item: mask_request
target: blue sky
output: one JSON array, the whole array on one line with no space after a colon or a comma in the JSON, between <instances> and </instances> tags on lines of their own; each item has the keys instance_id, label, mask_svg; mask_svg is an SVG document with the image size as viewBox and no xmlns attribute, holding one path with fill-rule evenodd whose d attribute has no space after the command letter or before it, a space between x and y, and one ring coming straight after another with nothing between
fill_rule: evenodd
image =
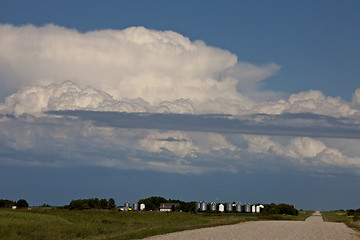
<instances>
[{"instance_id":1,"label":"blue sky","mask_svg":"<svg viewBox=\"0 0 360 240\"><path fill-rule=\"evenodd\" d=\"M0 186L1 198L15 199L25 198L33 205L43 204L64 205L77 198L98 197L114 197L118 204L154 195L185 200L260 202L287 202L306 209L358 208L360 197L354 190L358 188L360 169L359 133L360 113L359 63L360 21L358 1L185 1L178 2L158 1L0 1L0 82L0 135L3 140L0 146L0 180L8 184Z\"/></svg>"}]
</instances>

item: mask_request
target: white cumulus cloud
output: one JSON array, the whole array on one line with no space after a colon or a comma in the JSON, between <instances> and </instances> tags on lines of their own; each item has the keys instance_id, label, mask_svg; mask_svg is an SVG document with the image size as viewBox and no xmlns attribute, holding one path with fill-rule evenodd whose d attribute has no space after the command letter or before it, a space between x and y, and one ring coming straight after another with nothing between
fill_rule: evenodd
<instances>
[{"instance_id":1,"label":"white cumulus cloud","mask_svg":"<svg viewBox=\"0 0 360 240\"><path fill-rule=\"evenodd\" d=\"M360 157L351 157L345 154L339 149L327 146L323 141L307 137L298 137L290 139L289 144L280 144L279 142L275 141L268 136L258 136L244 135L243 137L248 143L248 147L245 149L247 154L253 155L253 159L256 160L259 155L267 157L269 159L280 159L283 164L295 163L300 168L307 169L308 165L313 167L312 171L322 171L329 168L334 167L346 168L359 171L360 165ZM276 165L278 163L274 162L272 163ZM270 164L271 160L267 163Z\"/></svg>"},{"instance_id":2,"label":"white cumulus cloud","mask_svg":"<svg viewBox=\"0 0 360 240\"><path fill-rule=\"evenodd\" d=\"M325 144L322 142L318 140L307 137L299 137L291 140L290 144L286 147L285 152L286 155L293 158L315 158L316 156L327 148Z\"/></svg>"},{"instance_id":3,"label":"white cumulus cloud","mask_svg":"<svg viewBox=\"0 0 360 240\"><path fill-rule=\"evenodd\" d=\"M251 109L252 113L280 114L285 113L309 113L326 115L336 117L345 117L358 115L360 111L352 107L352 104L343 100L339 97L326 97L321 91L315 90L311 90L290 95L287 100L281 99L277 101L271 102L263 102L255 106ZM358 90L355 91L353 103L357 101Z\"/></svg>"},{"instance_id":4,"label":"white cumulus cloud","mask_svg":"<svg viewBox=\"0 0 360 240\"><path fill-rule=\"evenodd\" d=\"M225 50L209 46L201 41L193 41L177 32L152 30L141 27L132 27L121 30L97 30L83 33L51 24L39 27L33 25L17 26L0 24L0 80L4 87L23 89L6 99L6 104L17 113L25 112L34 113L51 109L55 110L76 109L139 112L149 111L154 112L196 113L218 113L241 114L263 113L274 114L307 112L338 117L359 115L360 95L359 90L355 90L352 103L346 102L340 98L328 97L319 91L314 90L293 94L287 99L281 99L273 93L258 90L258 83L277 72L281 68L274 63L258 66L237 60L237 56ZM275 101L266 101L268 96L279 99ZM62 84L67 81L74 83L69 90L70 84ZM6 108L6 106L0 106L0 110Z\"/></svg>"},{"instance_id":5,"label":"white cumulus cloud","mask_svg":"<svg viewBox=\"0 0 360 240\"><path fill-rule=\"evenodd\" d=\"M192 113L195 111L191 100L179 99L172 102L168 101L160 102L158 105L152 106L147 102L141 98L131 99L116 100L108 94L102 91L89 87L82 88L70 81L67 81L60 84L51 84L47 86L39 86L27 87L9 96L5 99L5 103L0 104L0 111L17 115L25 113L37 115L50 110L77 110L100 111L136 112L165 112L169 113L173 112L180 113Z\"/></svg>"},{"instance_id":6,"label":"white cumulus cloud","mask_svg":"<svg viewBox=\"0 0 360 240\"><path fill-rule=\"evenodd\" d=\"M150 30L143 27L132 27L122 30L102 30L83 33L70 29L50 24L42 27L30 25L18 27L10 25L0 25L0 63L1 81L7 86L15 88L39 85L44 86L54 83L59 84L67 80L74 82L81 87L90 86L95 89L105 92L117 100L142 98L153 106L165 101L173 102L179 99L189 99L194 103L197 110L205 112L228 112L237 113L242 109L247 109L254 102L237 91L239 83L249 86L275 73L280 67L272 63L264 66L256 66L249 63L238 63L237 56L225 50L208 46L202 41L193 42L183 35L170 31L160 31ZM234 107L227 108L229 102L237 106L236 110Z\"/></svg>"}]
</instances>

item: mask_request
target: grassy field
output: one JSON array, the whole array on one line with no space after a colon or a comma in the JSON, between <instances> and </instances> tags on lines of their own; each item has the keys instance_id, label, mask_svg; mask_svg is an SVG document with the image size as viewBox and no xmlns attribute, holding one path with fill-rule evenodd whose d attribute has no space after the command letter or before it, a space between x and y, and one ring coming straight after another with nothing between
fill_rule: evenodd
<instances>
[{"instance_id":1,"label":"grassy field","mask_svg":"<svg viewBox=\"0 0 360 240\"><path fill-rule=\"evenodd\" d=\"M137 239L155 235L177 231L237 223L247 221L272 220L302 220L311 215L311 212L302 212L297 216L287 216L277 215L263 216L255 214L239 214L193 213L175 212L171 213L151 212L124 212L93 210L86 210L82 211L51 208L40 208L29 210L0 210L0 235L2 240L15 239L39 240L44 239L48 240L85 239Z\"/></svg>"},{"instance_id":2,"label":"grassy field","mask_svg":"<svg viewBox=\"0 0 360 240\"><path fill-rule=\"evenodd\" d=\"M356 229L354 230L360 231L360 221L354 222L352 218L353 217L348 217L344 211L344 213L336 212L321 212L321 213L323 217L324 221L329 222L337 222L344 223L351 228Z\"/></svg>"}]
</instances>

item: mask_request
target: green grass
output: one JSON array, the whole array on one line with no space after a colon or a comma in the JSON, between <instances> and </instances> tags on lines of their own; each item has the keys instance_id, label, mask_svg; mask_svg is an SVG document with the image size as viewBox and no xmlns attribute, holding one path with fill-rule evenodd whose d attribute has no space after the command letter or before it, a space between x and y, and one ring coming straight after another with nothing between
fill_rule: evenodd
<instances>
[{"instance_id":1,"label":"green grass","mask_svg":"<svg viewBox=\"0 0 360 240\"><path fill-rule=\"evenodd\" d=\"M304 220L306 216L311 215L307 212L301 212L298 217L277 215L265 216L254 214L232 214L200 213L196 214L192 213L176 212L171 213L151 212L124 212L93 210L80 211L51 208L39 208L30 210L0 210L0 235L2 240L14 239L39 240L44 239L48 240L85 239L137 239L155 235L184 230L238 223L246 221L273 220Z\"/></svg>"},{"instance_id":2,"label":"green grass","mask_svg":"<svg viewBox=\"0 0 360 240\"><path fill-rule=\"evenodd\" d=\"M259 216L259 219L262 220L280 220L297 221L304 221L314 213L314 211L299 211L299 215L298 216L286 215L281 215L277 214L273 215L269 215Z\"/></svg>"},{"instance_id":3,"label":"green grass","mask_svg":"<svg viewBox=\"0 0 360 240\"><path fill-rule=\"evenodd\" d=\"M352 218L347 216L346 213L332 212L321 212L324 221L329 222L335 222L344 223L351 228L352 228L355 230L360 231L360 221L354 222Z\"/></svg>"}]
</instances>

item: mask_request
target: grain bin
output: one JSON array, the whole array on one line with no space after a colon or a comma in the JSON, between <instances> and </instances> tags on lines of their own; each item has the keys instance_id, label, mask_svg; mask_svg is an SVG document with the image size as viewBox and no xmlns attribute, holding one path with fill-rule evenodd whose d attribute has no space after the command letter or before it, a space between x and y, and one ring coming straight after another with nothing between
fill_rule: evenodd
<instances>
[{"instance_id":1,"label":"grain bin","mask_svg":"<svg viewBox=\"0 0 360 240\"><path fill-rule=\"evenodd\" d=\"M196 202L195 207L195 211L199 211L200 209L200 202Z\"/></svg>"},{"instance_id":2,"label":"grain bin","mask_svg":"<svg viewBox=\"0 0 360 240\"><path fill-rule=\"evenodd\" d=\"M262 208L264 208L264 206L263 205L260 205L256 206L256 213L260 213Z\"/></svg>"},{"instance_id":3,"label":"grain bin","mask_svg":"<svg viewBox=\"0 0 360 240\"><path fill-rule=\"evenodd\" d=\"M242 212L242 206L240 202L239 201L236 205L235 210L236 208L236 212Z\"/></svg>"},{"instance_id":4,"label":"grain bin","mask_svg":"<svg viewBox=\"0 0 360 240\"><path fill-rule=\"evenodd\" d=\"M249 203L246 203L245 207L245 211L246 213L250 213L251 211L251 207Z\"/></svg>"},{"instance_id":5,"label":"grain bin","mask_svg":"<svg viewBox=\"0 0 360 240\"><path fill-rule=\"evenodd\" d=\"M256 211L256 206L254 204L251 209L252 209L252 213L255 213Z\"/></svg>"},{"instance_id":6,"label":"grain bin","mask_svg":"<svg viewBox=\"0 0 360 240\"><path fill-rule=\"evenodd\" d=\"M210 211L214 212L215 210L216 212L216 203L215 202L211 202L210 205Z\"/></svg>"},{"instance_id":7,"label":"grain bin","mask_svg":"<svg viewBox=\"0 0 360 240\"><path fill-rule=\"evenodd\" d=\"M129 202L125 202L124 205L124 211L128 211L130 207L130 203Z\"/></svg>"},{"instance_id":8,"label":"grain bin","mask_svg":"<svg viewBox=\"0 0 360 240\"><path fill-rule=\"evenodd\" d=\"M226 211L228 212L232 212L233 211L232 206L233 203L232 202L228 202L226 205Z\"/></svg>"},{"instance_id":9,"label":"grain bin","mask_svg":"<svg viewBox=\"0 0 360 240\"><path fill-rule=\"evenodd\" d=\"M138 211L139 209L139 203L138 202L134 202L133 205L133 211Z\"/></svg>"},{"instance_id":10,"label":"grain bin","mask_svg":"<svg viewBox=\"0 0 360 240\"><path fill-rule=\"evenodd\" d=\"M224 212L224 205L223 204L219 204L219 208L218 206L219 210L219 212Z\"/></svg>"},{"instance_id":11,"label":"grain bin","mask_svg":"<svg viewBox=\"0 0 360 240\"><path fill-rule=\"evenodd\" d=\"M207 209L207 202L205 201L201 201L200 204L200 211L205 212Z\"/></svg>"}]
</instances>

